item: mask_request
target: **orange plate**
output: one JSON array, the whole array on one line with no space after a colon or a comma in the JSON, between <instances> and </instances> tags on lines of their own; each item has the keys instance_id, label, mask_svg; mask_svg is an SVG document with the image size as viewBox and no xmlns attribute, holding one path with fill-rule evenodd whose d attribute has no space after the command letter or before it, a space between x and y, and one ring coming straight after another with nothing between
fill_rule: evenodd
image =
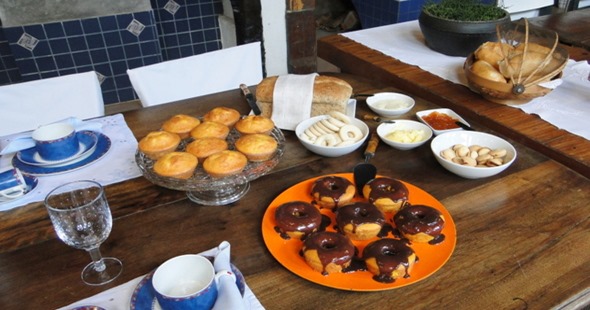
<instances>
[{"instance_id":1,"label":"orange plate","mask_svg":"<svg viewBox=\"0 0 590 310\"><path fill-rule=\"evenodd\" d=\"M271 254L287 269L303 278L321 285L338 289L357 291L376 291L393 289L415 283L430 276L443 266L449 259L455 247L456 241L456 230L454 222L449 213L439 201L423 190L413 185L402 181L407 187L409 191L409 202L413 204L422 204L430 206L442 212L445 219L445 226L443 230L446 240L436 245L413 243L411 246L417 254L419 261L414 266L409 278L401 278L392 283L381 283L372 279L372 274L367 271L360 271L348 273L332 274L325 276L309 267L300 253L302 242L296 239L285 240L274 229L275 225L274 216L276 208L282 204L293 200L314 201L309 192L312 184L319 176L299 183L286 190L273 200L265 212L262 222L262 232L264 241ZM335 217L331 210L321 209L321 213L331 217L332 223L325 229L334 231ZM375 239L363 241L353 241L360 254L368 243ZM352 173L332 174L343 177L354 183ZM386 221L391 223L391 216L387 215ZM364 199L356 196L355 200L361 201ZM388 237L392 237L390 232Z\"/></svg>"}]
</instances>

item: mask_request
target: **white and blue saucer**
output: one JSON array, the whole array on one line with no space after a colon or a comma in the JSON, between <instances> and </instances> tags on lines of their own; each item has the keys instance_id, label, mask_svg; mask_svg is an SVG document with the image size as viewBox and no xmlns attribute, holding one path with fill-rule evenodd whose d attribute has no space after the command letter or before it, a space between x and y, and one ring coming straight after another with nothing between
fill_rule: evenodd
<instances>
[{"instance_id":1,"label":"white and blue saucer","mask_svg":"<svg viewBox=\"0 0 590 310\"><path fill-rule=\"evenodd\" d=\"M148 274L139 282L134 291L131 298L130 303L130 310L161 310L161 308L157 301L154 289L152 283L152 278L155 270ZM236 284L240 292L243 296L245 292L245 280L243 274L231 263L231 268L236 276Z\"/></svg>"},{"instance_id":2,"label":"white and blue saucer","mask_svg":"<svg viewBox=\"0 0 590 310\"><path fill-rule=\"evenodd\" d=\"M26 164L35 166L56 167L74 163L75 161L79 161L89 156L94 150L96 146L98 138L96 133L91 131L83 131L75 133L79 143L79 149L73 156L58 160L49 160L43 159L35 147L20 151L16 155L20 161Z\"/></svg>"},{"instance_id":3,"label":"white and blue saucer","mask_svg":"<svg viewBox=\"0 0 590 310\"><path fill-rule=\"evenodd\" d=\"M22 198L26 196L30 193L36 188L38 184L38 180L35 176L27 174L23 174L23 177L27 186L23 194L23 195L13 198L7 198L0 196L0 204L11 202Z\"/></svg>"},{"instance_id":4,"label":"white and blue saucer","mask_svg":"<svg viewBox=\"0 0 590 310\"><path fill-rule=\"evenodd\" d=\"M12 163L14 167L18 168L23 172L28 174L40 176L57 174L79 169L93 163L101 158L107 153L111 146L111 140L105 135L99 132L87 131L81 131L77 133L80 143L80 151L75 155L65 160L55 161L48 161L41 159L34 147L18 152L13 158Z\"/></svg>"}]
</instances>

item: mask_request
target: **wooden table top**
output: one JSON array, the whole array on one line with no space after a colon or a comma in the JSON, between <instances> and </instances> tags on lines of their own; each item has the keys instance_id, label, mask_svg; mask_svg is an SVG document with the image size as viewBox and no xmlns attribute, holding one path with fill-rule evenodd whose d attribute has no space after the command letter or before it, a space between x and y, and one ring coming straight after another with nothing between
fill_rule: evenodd
<instances>
[{"instance_id":1,"label":"wooden table top","mask_svg":"<svg viewBox=\"0 0 590 310\"><path fill-rule=\"evenodd\" d=\"M427 144L411 151L399 151L381 143L372 162L381 174L403 180L424 190L441 202L451 215L457 230L456 248L447 263L433 275L419 282L397 289L373 292L354 292L335 289L310 282L283 267L269 252L261 235L261 223L266 209L274 198L293 185L316 176L351 171L362 159L362 149L338 158L326 158L312 154L301 146L293 132L285 131L286 151L278 166L267 175L251 182L249 192L239 201L227 206L200 206L188 200L185 193L155 186L142 177L107 186L106 192L114 218L113 232L101 247L103 255L117 257L124 262L124 273L111 284L98 287L83 285L79 274L90 259L88 253L68 247L56 238L43 205L35 203L0 214L0 303L4 309L54 309L88 297L146 274L170 257L207 250L226 240L232 244L232 259L263 306L269 309L354 309L370 305L375 308L426 309L541 309L590 304L590 264L588 260L590 219L590 180L517 141L512 141L519 154L516 162L504 172L494 177L476 180L463 179L446 171L435 161ZM178 113L200 116L213 107L223 105L249 112L238 90L124 113L126 121L138 139L158 128L164 120ZM395 91L393 87L350 75L338 75L350 82L358 92ZM478 130L491 131L484 124L467 115L467 120ZM433 103L418 98L416 109L435 108ZM369 111L361 100L358 105L358 116Z\"/></svg>"},{"instance_id":2,"label":"wooden table top","mask_svg":"<svg viewBox=\"0 0 590 310\"><path fill-rule=\"evenodd\" d=\"M487 127L497 131L506 136L521 142L530 147L571 168L585 176L590 178L590 141L581 137L560 129L540 118L536 115L528 114L517 108L491 102L476 93L471 91L465 86L453 83L421 69L417 66L407 64L340 35L332 35L319 39L318 44L318 56L340 68L342 72L354 74L385 82L415 96L434 102L443 107L452 109L461 115L475 119ZM577 60L590 60L590 51L580 48L564 46L569 52L571 58Z\"/></svg>"},{"instance_id":3,"label":"wooden table top","mask_svg":"<svg viewBox=\"0 0 590 310\"><path fill-rule=\"evenodd\" d=\"M530 23L543 28L550 29L558 33L561 42L574 46L582 47L590 51L590 8L583 8L585 9L576 10L563 13L553 14L536 17L530 19Z\"/></svg>"}]
</instances>

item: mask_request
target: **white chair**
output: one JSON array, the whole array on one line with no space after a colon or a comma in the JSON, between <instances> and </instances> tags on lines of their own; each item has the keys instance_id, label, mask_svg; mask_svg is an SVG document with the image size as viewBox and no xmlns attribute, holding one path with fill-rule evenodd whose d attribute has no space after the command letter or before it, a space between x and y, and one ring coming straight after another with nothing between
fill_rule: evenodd
<instances>
[{"instance_id":1,"label":"white chair","mask_svg":"<svg viewBox=\"0 0 590 310\"><path fill-rule=\"evenodd\" d=\"M83 73L62 76L8 85L0 87L0 136L36 129L39 126L71 117L76 117L82 119L97 117L105 114L103 97L96 72L92 71Z\"/></svg>"},{"instance_id":2,"label":"white chair","mask_svg":"<svg viewBox=\"0 0 590 310\"><path fill-rule=\"evenodd\" d=\"M260 42L255 42L212 52L163 62L152 65L127 70L131 83L143 106L146 107L233 89L238 89L240 84L257 85L262 79L262 64Z\"/></svg>"}]
</instances>

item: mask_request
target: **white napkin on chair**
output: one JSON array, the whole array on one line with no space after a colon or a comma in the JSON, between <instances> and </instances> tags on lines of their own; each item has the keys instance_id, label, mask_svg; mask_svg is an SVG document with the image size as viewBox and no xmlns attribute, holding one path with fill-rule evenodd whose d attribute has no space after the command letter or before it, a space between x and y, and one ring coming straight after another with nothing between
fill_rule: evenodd
<instances>
[{"instance_id":1,"label":"white napkin on chair","mask_svg":"<svg viewBox=\"0 0 590 310\"><path fill-rule=\"evenodd\" d=\"M18 151L30 148L35 146L35 143L31 136L33 131L28 132L16 134L8 144L1 149L0 155L10 154ZM58 121L57 123L63 122L68 123L74 127L76 131L81 131L86 130L90 131L101 132L102 128L102 124L100 122L84 121L75 117L71 117L66 119Z\"/></svg>"},{"instance_id":2,"label":"white napkin on chair","mask_svg":"<svg viewBox=\"0 0 590 310\"><path fill-rule=\"evenodd\" d=\"M310 118L311 112L311 108L313 97L313 89L315 78L318 74L313 72L313 74L301 75L288 74L279 76L274 87L272 114L271 118L277 127L286 130L295 130L296 126L302 121Z\"/></svg>"}]
</instances>

